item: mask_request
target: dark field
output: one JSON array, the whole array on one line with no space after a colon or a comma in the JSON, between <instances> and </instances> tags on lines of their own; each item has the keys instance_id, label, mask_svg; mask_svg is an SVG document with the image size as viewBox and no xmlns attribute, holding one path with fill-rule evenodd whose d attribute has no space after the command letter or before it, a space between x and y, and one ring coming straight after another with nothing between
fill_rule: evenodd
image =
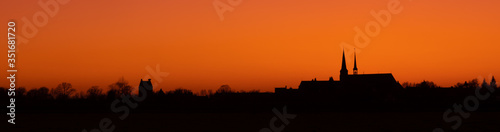
<instances>
[{"instance_id":1,"label":"dark field","mask_svg":"<svg viewBox=\"0 0 500 132\"><path fill-rule=\"evenodd\" d=\"M119 115L112 113L74 114L24 114L20 113L16 117L15 131L76 131L80 132L84 129L91 130L99 127L100 120L107 117L111 119L112 123L116 127L114 131L137 131L141 132L148 131L177 132L257 132L263 128L269 128L269 122L275 116L270 109L268 113L151 113L131 113L128 117L123 120L118 119ZM448 123L442 120L443 112L346 112L324 113L287 113L297 115L296 118L289 120L291 122L283 128L283 132L327 132L350 131L403 131L430 132L437 127L442 127L446 131L451 131L450 126L456 122ZM458 129L458 131L468 131L481 132L500 131L500 112L472 112L469 118L463 120L463 124ZM275 125L278 127L283 124L278 118ZM11 127L6 131L14 131Z\"/></svg>"}]
</instances>

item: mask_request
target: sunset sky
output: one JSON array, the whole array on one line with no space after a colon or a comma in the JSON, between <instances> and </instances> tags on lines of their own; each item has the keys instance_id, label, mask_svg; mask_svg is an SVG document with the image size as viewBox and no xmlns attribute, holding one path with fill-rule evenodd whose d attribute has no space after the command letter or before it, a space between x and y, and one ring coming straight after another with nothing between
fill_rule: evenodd
<instances>
[{"instance_id":1,"label":"sunset sky","mask_svg":"<svg viewBox=\"0 0 500 132\"><path fill-rule=\"evenodd\" d=\"M366 24L372 21L376 22L370 11L388 10L388 4L392 0L346 0L342 1L322 0L244 0L238 5L232 6L225 0L217 0L230 6L235 10L224 12L224 20L220 19L213 4L214 0L150 0L146 1L132 0L111 1L95 0L72 0L64 4L58 3L59 10L53 17L49 15L47 23L41 26L35 26L38 32L24 44L18 40L16 59L18 67L17 80L18 85L29 89L43 87L53 88L62 82L70 82L77 90L85 90L94 85L107 89L109 84L117 81L122 75L133 86L137 86L140 80L149 74L146 67L154 69L158 64L162 72L169 73L155 89L170 90L181 87L198 92L202 89L216 89L225 84L236 90L247 90L274 91L274 87L290 86L297 88L301 80L326 80L331 76L338 81L341 66L342 42L348 43L352 47L343 47L348 51L356 47L359 73L392 73L398 82L419 82L425 79L446 87L481 76L496 75L500 80L500 0L399 0L401 11L396 14L391 14L391 19L386 27L381 26L380 32L373 37L368 45L361 47L354 44L356 33L353 28L358 27L364 32ZM37 12L46 13L36 0L0 1L1 20L2 40L7 40L7 23L11 18L16 21L17 34L25 38L21 28L27 24L22 20L23 16L33 23L33 17ZM7 59L1 62L5 78L7 75ZM349 73L352 74L353 60L347 62ZM8 79L0 81L1 87L8 87ZM7 46L2 46L1 51L7 54ZM39 0L43 2L55 0Z\"/></svg>"}]
</instances>

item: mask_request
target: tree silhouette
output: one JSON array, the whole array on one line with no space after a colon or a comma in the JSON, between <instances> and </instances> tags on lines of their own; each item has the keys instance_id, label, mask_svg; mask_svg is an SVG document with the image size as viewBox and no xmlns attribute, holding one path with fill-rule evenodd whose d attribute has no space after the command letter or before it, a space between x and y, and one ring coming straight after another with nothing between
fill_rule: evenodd
<instances>
[{"instance_id":1,"label":"tree silhouette","mask_svg":"<svg viewBox=\"0 0 500 132\"><path fill-rule=\"evenodd\" d=\"M110 85L109 86L111 90L114 90L119 93L115 93L118 95L124 94L126 95L130 95L132 90L132 87L127 83L129 82L125 80L124 77L121 77L118 81Z\"/></svg>"},{"instance_id":2,"label":"tree silhouette","mask_svg":"<svg viewBox=\"0 0 500 132\"><path fill-rule=\"evenodd\" d=\"M212 96L214 94L212 89L207 90L208 92L208 96Z\"/></svg>"},{"instance_id":3,"label":"tree silhouette","mask_svg":"<svg viewBox=\"0 0 500 132\"><path fill-rule=\"evenodd\" d=\"M42 87L38 89L33 89L29 90L26 94L27 97L32 99L39 100L46 100L50 98L49 89L45 87Z\"/></svg>"},{"instance_id":4,"label":"tree silhouette","mask_svg":"<svg viewBox=\"0 0 500 132\"><path fill-rule=\"evenodd\" d=\"M481 88L487 88L489 86L487 82L486 83L486 79L483 79L483 81L481 85Z\"/></svg>"},{"instance_id":5,"label":"tree silhouette","mask_svg":"<svg viewBox=\"0 0 500 132\"><path fill-rule=\"evenodd\" d=\"M416 84L415 83L405 82L402 84L402 87L406 88L411 87L416 87Z\"/></svg>"},{"instance_id":6,"label":"tree silhouette","mask_svg":"<svg viewBox=\"0 0 500 132\"><path fill-rule=\"evenodd\" d=\"M158 96L164 96L165 94L165 93L161 88L157 93Z\"/></svg>"},{"instance_id":7,"label":"tree silhouette","mask_svg":"<svg viewBox=\"0 0 500 132\"><path fill-rule=\"evenodd\" d=\"M479 84L477 79L473 79L469 81L465 81L464 83L458 83L453 86L455 88L476 88L480 85Z\"/></svg>"},{"instance_id":8,"label":"tree silhouette","mask_svg":"<svg viewBox=\"0 0 500 132\"><path fill-rule=\"evenodd\" d=\"M109 89L111 90L107 91L106 96L107 94L106 98L107 96L107 100L112 100L117 98L119 94L118 95L119 92L115 89Z\"/></svg>"},{"instance_id":9,"label":"tree silhouette","mask_svg":"<svg viewBox=\"0 0 500 132\"><path fill-rule=\"evenodd\" d=\"M422 83L416 84L416 87L423 88L436 88L440 87L438 86L434 83L435 82L429 81L423 80L425 81L420 82Z\"/></svg>"},{"instance_id":10,"label":"tree silhouette","mask_svg":"<svg viewBox=\"0 0 500 132\"><path fill-rule=\"evenodd\" d=\"M465 82L464 86L467 88L476 88L480 85L479 84L477 79L473 79L467 82Z\"/></svg>"},{"instance_id":11,"label":"tree silhouette","mask_svg":"<svg viewBox=\"0 0 500 132\"><path fill-rule=\"evenodd\" d=\"M76 99L86 99L87 96L86 95L84 91L80 91L76 93L75 94L73 98Z\"/></svg>"},{"instance_id":12,"label":"tree silhouette","mask_svg":"<svg viewBox=\"0 0 500 132\"><path fill-rule=\"evenodd\" d=\"M490 82L490 86L494 88L497 88L496 81L494 77L495 76L492 76L492 80Z\"/></svg>"},{"instance_id":13,"label":"tree silhouette","mask_svg":"<svg viewBox=\"0 0 500 132\"><path fill-rule=\"evenodd\" d=\"M453 86L455 88L465 88L465 85L462 83L458 83Z\"/></svg>"},{"instance_id":14,"label":"tree silhouette","mask_svg":"<svg viewBox=\"0 0 500 132\"><path fill-rule=\"evenodd\" d=\"M179 88L178 88L173 91L169 91L168 95L169 94L176 95L191 96L194 95L192 91L187 89Z\"/></svg>"},{"instance_id":15,"label":"tree silhouette","mask_svg":"<svg viewBox=\"0 0 500 132\"><path fill-rule=\"evenodd\" d=\"M88 98L91 99L96 99L100 96L102 95L102 89L99 88L99 86L93 86L87 90Z\"/></svg>"},{"instance_id":16,"label":"tree silhouette","mask_svg":"<svg viewBox=\"0 0 500 132\"><path fill-rule=\"evenodd\" d=\"M232 91L229 85L222 85L216 92L216 94L218 94L231 93Z\"/></svg>"},{"instance_id":17,"label":"tree silhouette","mask_svg":"<svg viewBox=\"0 0 500 132\"><path fill-rule=\"evenodd\" d=\"M252 89L254 90L247 91L246 93L260 93L260 90ZM290 88L291 88L291 87L290 86Z\"/></svg>"},{"instance_id":18,"label":"tree silhouette","mask_svg":"<svg viewBox=\"0 0 500 132\"><path fill-rule=\"evenodd\" d=\"M208 93L206 89L202 89L200 92L200 95L198 96L208 96Z\"/></svg>"},{"instance_id":19,"label":"tree silhouette","mask_svg":"<svg viewBox=\"0 0 500 132\"><path fill-rule=\"evenodd\" d=\"M53 96L55 96L57 98L67 99L68 97L76 91L72 86L70 83L68 83L64 82L60 84L54 89L52 91Z\"/></svg>"},{"instance_id":20,"label":"tree silhouette","mask_svg":"<svg viewBox=\"0 0 500 132\"><path fill-rule=\"evenodd\" d=\"M26 93L26 97L33 98L35 98L36 94L37 96L38 89L32 89L30 90Z\"/></svg>"},{"instance_id":21,"label":"tree silhouette","mask_svg":"<svg viewBox=\"0 0 500 132\"><path fill-rule=\"evenodd\" d=\"M15 92L16 92L16 96L24 96L26 92L26 88L22 87L18 87L20 88L17 88Z\"/></svg>"}]
</instances>

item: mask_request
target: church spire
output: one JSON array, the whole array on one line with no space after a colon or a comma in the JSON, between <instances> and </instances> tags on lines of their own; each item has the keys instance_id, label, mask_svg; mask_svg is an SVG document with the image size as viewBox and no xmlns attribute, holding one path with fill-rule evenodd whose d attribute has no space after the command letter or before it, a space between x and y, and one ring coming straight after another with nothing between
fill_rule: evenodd
<instances>
[{"instance_id":1,"label":"church spire","mask_svg":"<svg viewBox=\"0 0 500 132\"><path fill-rule=\"evenodd\" d=\"M356 62L356 53L354 48L354 63L353 74L356 74L354 75L358 74L358 70Z\"/></svg>"},{"instance_id":2,"label":"church spire","mask_svg":"<svg viewBox=\"0 0 500 132\"><path fill-rule=\"evenodd\" d=\"M348 72L347 68L346 67L345 54L343 49L342 63L342 67L340 71L340 79L341 81L347 78Z\"/></svg>"}]
</instances>

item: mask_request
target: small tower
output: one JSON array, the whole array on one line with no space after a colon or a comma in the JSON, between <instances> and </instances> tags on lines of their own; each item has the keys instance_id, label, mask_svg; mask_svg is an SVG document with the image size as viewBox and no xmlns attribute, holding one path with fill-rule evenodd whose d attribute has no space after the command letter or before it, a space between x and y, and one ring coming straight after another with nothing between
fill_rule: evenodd
<instances>
[{"instance_id":1,"label":"small tower","mask_svg":"<svg viewBox=\"0 0 500 132\"><path fill-rule=\"evenodd\" d=\"M342 63L342 67L340 71L340 81L345 81L346 78L347 80L348 75L348 71L346 67L345 54L343 50Z\"/></svg>"},{"instance_id":2,"label":"small tower","mask_svg":"<svg viewBox=\"0 0 500 132\"><path fill-rule=\"evenodd\" d=\"M153 94L153 87L151 81L151 79L148 79L148 81L144 81L141 79L139 86L139 96L143 97L144 96L152 96Z\"/></svg>"},{"instance_id":3,"label":"small tower","mask_svg":"<svg viewBox=\"0 0 500 132\"><path fill-rule=\"evenodd\" d=\"M356 53L354 48L354 63L353 74L356 75L358 74L358 70L356 60Z\"/></svg>"}]
</instances>

